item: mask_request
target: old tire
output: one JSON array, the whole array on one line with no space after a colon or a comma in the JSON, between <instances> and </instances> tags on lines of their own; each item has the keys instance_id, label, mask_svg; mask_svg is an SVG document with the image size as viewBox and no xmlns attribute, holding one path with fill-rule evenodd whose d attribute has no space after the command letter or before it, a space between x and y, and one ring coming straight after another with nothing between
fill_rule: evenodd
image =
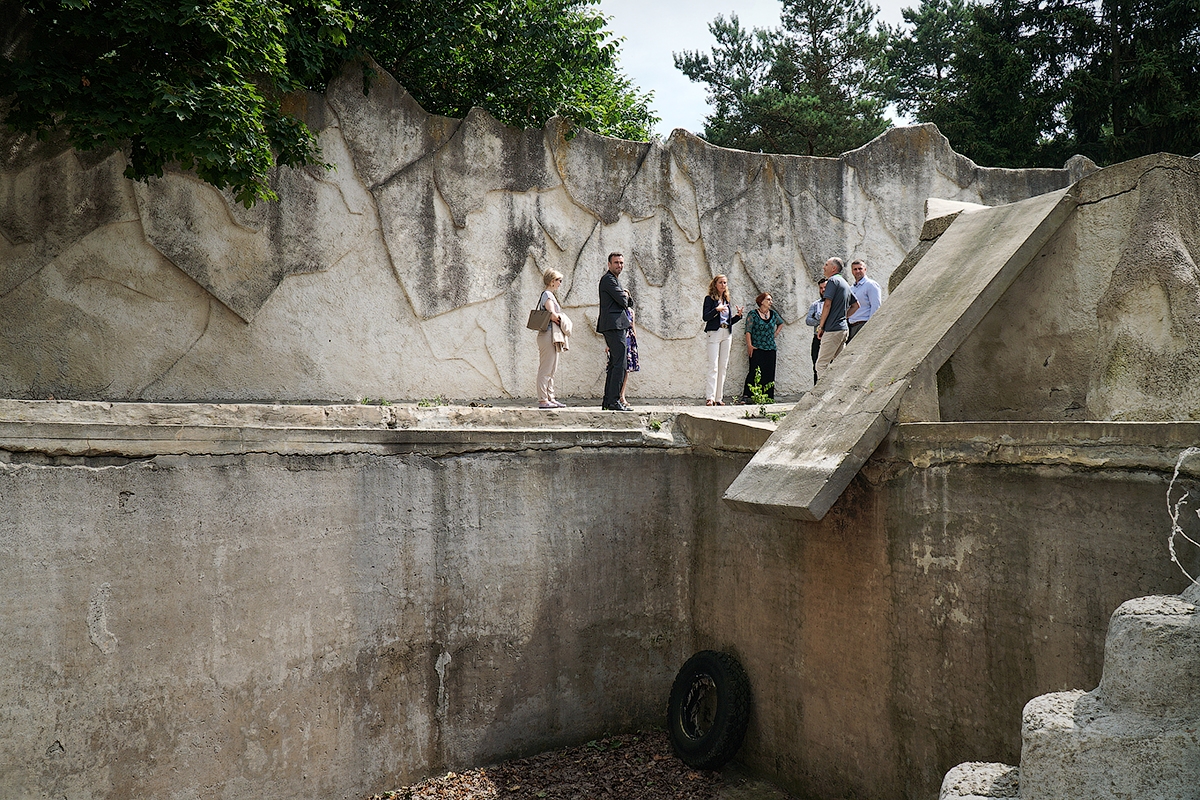
<instances>
[{"instance_id":1,"label":"old tire","mask_svg":"<svg viewBox=\"0 0 1200 800\"><path fill-rule=\"evenodd\" d=\"M696 653L684 664L673 683L668 706L668 733L676 754L688 765L697 769L718 769L733 758L741 745L748 725L751 701L749 680L742 666L731 654L707 650Z\"/></svg>"}]
</instances>

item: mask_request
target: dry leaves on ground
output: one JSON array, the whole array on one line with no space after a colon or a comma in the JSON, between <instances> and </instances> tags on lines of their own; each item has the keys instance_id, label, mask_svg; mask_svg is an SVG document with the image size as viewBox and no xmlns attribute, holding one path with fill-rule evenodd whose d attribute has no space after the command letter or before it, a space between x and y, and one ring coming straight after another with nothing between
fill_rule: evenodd
<instances>
[{"instance_id":1,"label":"dry leaves on ground","mask_svg":"<svg viewBox=\"0 0 1200 800\"><path fill-rule=\"evenodd\" d=\"M675 756L665 731L646 731L596 740L579 747L550 752L464 773L452 773L394 791L371 796L371 800L714 800L722 783L721 773L692 770Z\"/></svg>"}]
</instances>

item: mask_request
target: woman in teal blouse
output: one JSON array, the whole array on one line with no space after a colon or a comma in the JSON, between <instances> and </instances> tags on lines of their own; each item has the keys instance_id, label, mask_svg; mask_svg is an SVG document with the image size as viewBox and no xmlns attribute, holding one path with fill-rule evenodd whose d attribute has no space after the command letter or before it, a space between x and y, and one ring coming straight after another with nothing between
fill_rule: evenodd
<instances>
[{"instance_id":1,"label":"woman in teal blouse","mask_svg":"<svg viewBox=\"0 0 1200 800\"><path fill-rule=\"evenodd\" d=\"M773 399L776 364L776 335L783 324L783 320L778 313L774 311L772 299L769 293L763 292L756 297L757 309L746 316L745 323L745 333L749 362L749 368L742 395L742 401L746 403L751 402L750 386L754 383L757 369L761 371L759 385L764 388L768 396Z\"/></svg>"}]
</instances>

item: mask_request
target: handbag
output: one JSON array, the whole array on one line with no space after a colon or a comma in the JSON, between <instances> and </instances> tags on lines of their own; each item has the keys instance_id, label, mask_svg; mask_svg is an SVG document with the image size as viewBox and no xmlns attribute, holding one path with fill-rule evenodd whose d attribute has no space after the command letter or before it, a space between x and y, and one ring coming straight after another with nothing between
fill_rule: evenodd
<instances>
[{"instance_id":1,"label":"handbag","mask_svg":"<svg viewBox=\"0 0 1200 800\"><path fill-rule=\"evenodd\" d=\"M541 297L539 295L539 305L530 311L526 325L527 328L540 332L546 330L551 320L551 312L541 307L540 301Z\"/></svg>"}]
</instances>

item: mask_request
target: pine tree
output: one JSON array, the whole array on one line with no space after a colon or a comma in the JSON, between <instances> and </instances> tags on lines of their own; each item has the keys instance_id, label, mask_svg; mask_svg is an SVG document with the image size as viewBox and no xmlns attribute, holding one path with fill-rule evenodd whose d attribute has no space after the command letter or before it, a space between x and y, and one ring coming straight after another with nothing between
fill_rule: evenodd
<instances>
[{"instance_id":1,"label":"pine tree","mask_svg":"<svg viewBox=\"0 0 1200 800\"><path fill-rule=\"evenodd\" d=\"M877 9L864 0L784 0L780 29L745 31L734 16L728 22L720 16L709 26L718 43L711 53L687 52L675 55L676 66L694 81L708 84L713 113L707 119L703 136L717 145L765 151L830 156L858 147L883 132L890 124L884 113L888 91L887 58L888 32L885 26L874 25Z\"/></svg>"}]
</instances>

